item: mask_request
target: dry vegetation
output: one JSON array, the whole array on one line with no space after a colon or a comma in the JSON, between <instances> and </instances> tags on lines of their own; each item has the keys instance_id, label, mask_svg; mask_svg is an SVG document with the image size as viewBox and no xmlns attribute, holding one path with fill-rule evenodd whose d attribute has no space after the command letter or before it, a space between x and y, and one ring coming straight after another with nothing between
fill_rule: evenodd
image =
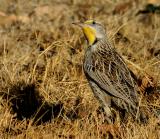
<instances>
[{"instance_id":1,"label":"dry vegetation","mask_svg":"<svg viewBox=\"0 0 160 139\"><path fill-rule=\"evenodd\" d=\"M155 110L160 107L160 17L159 13L140 14L136 16L137 11L144 8L146 1L138 1L138 0L126 2L125 1L93 0L84 1L80 0L48 0L44 1L34 0L30 1L22 0L0 0L0 91L1 99L0 112L0 138L68 138L72 139L77 138L114 138L137 139L158 139L160 136L160 128L158 124L158 119L150 111L148 124L139 124L130 120L124 124L119 122L118 118L114 125L108 125L104 123L103 114L99 108L99 104L94 97L90 88L84 76L82 67L84 51L87 46L81 31L74 27L71 23L77 21L89 18L93 18L103 23L107 30L109 38L126 61L129 67L136 76L139 87L143 95L141 105L149 109Z\"/></svg>"}]
</instances>

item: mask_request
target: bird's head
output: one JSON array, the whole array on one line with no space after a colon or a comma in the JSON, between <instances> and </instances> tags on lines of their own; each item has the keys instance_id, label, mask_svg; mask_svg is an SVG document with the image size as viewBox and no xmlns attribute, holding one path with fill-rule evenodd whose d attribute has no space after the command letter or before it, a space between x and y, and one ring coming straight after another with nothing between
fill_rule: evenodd
<instances>
[{"instance_id":1,"label":"bird's head","mask_svg":"<svg viewBox=\"0 0 160 139\"><path fill-rule=\"evenodd\" d=\"M88 20L84 22L72 23L81 27L86 38L90 46L91 45L92 45L97 42L97 41L106 37L106 33L104 27L100 24L96 22L93 20Z\"/></svg>"}]
</instances>

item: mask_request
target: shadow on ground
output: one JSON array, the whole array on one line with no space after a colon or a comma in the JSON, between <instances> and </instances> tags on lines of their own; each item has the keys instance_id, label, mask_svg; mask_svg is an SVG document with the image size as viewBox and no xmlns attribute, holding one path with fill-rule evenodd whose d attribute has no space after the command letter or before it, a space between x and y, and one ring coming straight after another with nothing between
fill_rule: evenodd
<instances>
[{"instance_id":1,"label":"shadow on ground","mask_svg":"<svg viewBox=\"0 0 160 139\"><path fill-rule=\"evenodd\" d=\"M18 120L29 119L33 118L33 124L38 125L39 125L42 123L49 122L53 119L57 117L63 113L63 104L60 102L59 102L55 104L51 104L45 101L43 97L41 96L40 95L38 90L35 84L33 83L27 84L23 82L19 82L14 85L10 87L9 92L10 93L6 93L3 98L7 100L8 100L9 104L10 105L12 109L12 113L15 113L16 115L15 119L16 117Z\"/></svg>"}]
</instances>

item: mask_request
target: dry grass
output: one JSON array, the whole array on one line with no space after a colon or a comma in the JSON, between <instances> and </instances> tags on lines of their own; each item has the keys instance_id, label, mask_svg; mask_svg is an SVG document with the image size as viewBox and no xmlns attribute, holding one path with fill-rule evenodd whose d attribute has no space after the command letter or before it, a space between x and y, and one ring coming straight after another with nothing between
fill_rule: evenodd
<instances>
[{"instance_id":1,"label":"dry grass","mask_svg":"<svg viewBox=\"0 0 160 139\"><path fill-rule=\"evenodd\" d=\"M0 92L1 96L0 115L0 138L72 138L107 138L146 139L158 139L160 135L160 128L158 125L158 119L149 112L149 123L145 125L141 125L135 122L129 121L125 124L120 124L118 118L114 125L108 125L103 122L103 113L99 111L99 104L93 96L92 92L84 76L82 67L84 51L87 46L83 36L81 32L70 23L81 20L85 18L93 18L103 23L107 29L109 38L119 52L125 59L128 65L136 76L142 93L145 93L142 103L145 107L154 109L156 107L160 108L160 97L158 89L160 88L160 15L156 14L139 15L135 16L139 9L143 8L145 1L138 3L131 1L122 7L119 4L117 9L114 8L120 3L112 1L106 0L93 1L95 0L84 1L78 0L65 0L27 1L23 0L13 1L5 0L7 1L0 0L0 52ZM33 109L44 112L56 112L55 118L50 117L43 117L47 122L39 123L35 123L40 119L42 115L36 117L35 110L28 116L23 112L18 119L18 107L24 110L28 105L29 109ZM24 101L35 103L26 104L17 99L17 94L23 93L26 95L20 97ZM36 105L33 97L38 98ZM30 92L31 96L25 94ZM21 106L16 106L19 102Z\"/></svg>"}]
</instances>

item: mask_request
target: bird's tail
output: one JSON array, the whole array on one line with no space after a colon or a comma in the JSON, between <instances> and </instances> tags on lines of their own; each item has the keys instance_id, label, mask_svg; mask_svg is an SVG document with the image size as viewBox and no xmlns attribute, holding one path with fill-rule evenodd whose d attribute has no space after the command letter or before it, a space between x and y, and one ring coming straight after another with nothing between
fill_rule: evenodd
<instances>
[{"instance_id":1,"label":"bird's tail","mask_svg":"<svg viewBox=\"0 0 160 139\"><path fill-rule=\"evenodd\" d=\"M128 117L130 115L133 119L133 120L138 122L139 123L147 123L148 121L148 115L147 110L144 110L146 109L142 107L138 107L138 105L133 105L135 106L130 106L128 109L127 113Z\"/></svg>"}]
</instances>

